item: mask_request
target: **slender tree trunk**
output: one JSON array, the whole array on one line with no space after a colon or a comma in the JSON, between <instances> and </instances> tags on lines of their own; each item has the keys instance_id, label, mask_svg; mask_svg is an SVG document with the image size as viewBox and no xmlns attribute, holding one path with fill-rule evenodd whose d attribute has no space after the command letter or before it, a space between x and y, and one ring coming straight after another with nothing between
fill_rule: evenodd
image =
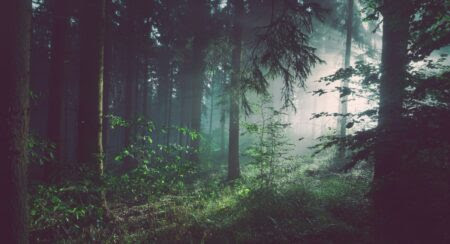
<instances>
[{"instance_id":1,"label":"slender tree trunk","mask_svg":"<svg viewBox=\"0 0 450 244\"><path fill-rule=\"evenodd\" d=\"M140 59L140 55L138 55L141 51L141 46L139 45L138 38L136 41L136 50L135 61L134 59L135 64L133 67L133 75L134 79L133 92L133 103L132 105L133 109L133 113L132 117L135 121L139 116L139 115L143 113L139 110L139 105L141 105L139 102L140 98L139 97L140 94L139 89L140 86L142 81L140 76L140 72L139 72L143 65ZM135 138L138 132L138 126L134 125L136 126L132 126L132 137ZM138 35L138 33L135 34Z\"/></svg>"},{"instance_id":2,"label":"slender tree trunk","mask_svg":"<svg viewBox=\"0 0 450 244\"><path fill-rule=\"evenodd\" d=\"M193 48L193 61L192 78L191 82L192 86L192 95L191 99L192 103L191 111L191 129L199 134L201 131L201 121L202 105L204 76L205 58L206 40L202 37L197 36L194 41ZM200 147L200 138L196 138L198 139L191 140L191 146L195 151L192 158L193 161L199 161L198 155Z\"/></svg>"},{"instance_id":3,"label":"slender tree trunk","mask_svg":"<svg viewBox=\"0 0 450 244\"><path fill-rule=\"evenodd\" d=\"M205 57L206 59L206 49L208 44L209 38L206 32L204 23L207 21L209 13L208 0L202 0L192 6L194 25L194 37L192 50L193 54L192 59L192 89L192 106L191 129L197 133L201 133L201 124L202 104L204 85L204 71L206 64ZM194 150L192 157L192 160L197 162L199 161L200 137L191 141L191 145Z\"/></svg>"},{"instance_id":4,"label":"slender tree trunk","mask_svg":"<svg viewBox=\"0 0 450 244\"><path fill-rule=\"evenodd\" d=\"M209 125L209 133L208 133L211 138L212 134L212 130L213 120L214 102L214 91L215 79L215 75L213 75L213 80L211 86L211 91L210 104L210 108Z\"/></svg>"},{"instance_id":5,"label":"slender tree trunk","mask_svg":"<svg viewBox=\"0 0 450 244\"><path fill-rule=\"evenodd\" d=\"M124 146L128 148L132 142L134 126L132 124L135 114L135 98L135 86L137 86L136 74L135 70L137 66L137 58L136 51L137 47L136 26L136 19L137 15L136 10L137 7L136 0L126 0L127 7L126 18L126 32L128 36L126 38L127 46L128 48L126 56L127 64L126 62L125 95L125 120L131 124L125 128L124 133Z\"/></svg>"},{"instance_id":6,"label":"slender tree trunk","mask_svg":"<svg viewBox=\"0 0 450 244\"><path fill-rule=\"evenodd\" d=\"M226 102L228 97L225 91L226 81L227 80L225 71L223 71L221 78L222 78L222 82L221 93L222 97L221 106L220 125L221 134L220 137L221 153L222 157L226 158L225 141L225 131L226 111L227 113L226 106L230 103Z\"/></svg>"},{"instance_id":7,"label":"slender tree trunk","mask_svg":"<svg viewBox=\"0 0 450 244\"><path fill-rule=\"evenodd\" d=\"M340 170L345 162L346 150L343 139L346 135L347 116L345 116L348 112L348 96L340 97L340 105L339 110L342 115L339 120L339 137L342 137L341 144L338 148L337 162L336 169ZM351 54L352 39L353 21L353 16L354 0L347 0L347 9L346 32L346 45L344 61L344 68L350 68ZM349 87L349 79L344 79L341 86L344 91Z\"/></svg>"},{"instance_id":8,"label":"slender tree trunk","mask_svg":"<svg viewBox=\"0 0 450 244\"><path fill-rule=\"evenodd\" d=\"M69 22L67 10L67 4L61 1L55 0L51 1L52 6L53 20L51 55L51 68L49 86L49 98L48 125L47 129L48 133L48 137L51 142L55 144L55 150L54 155L55 162L61 161L63 150L63 132L62 128L63 124L63 107L64 103L63 99L65 78L65 62L67 57L67 53L66 49L67 43L66 37L69 26ZM47 180L50 180L53 169L47 167L46 170Z\"/></svg>"},{"instance_id":9,"label":"slender tree trunk","mask_svg":"<svg viewBox=\"0 0 450 244\"><path fill-rule=\"evenodd\" d=\"M30 54L31 14L31 0L16 0L5 3L0 10L0 33L2 37L2 42L0 46L0 67L2 67L2 83L0 91L0 141L2 145L0 149L1 160L0 183L2 190L0 213L0 239L5 243L18 243L23 244L28 243L27 185L27 176L26 171L28 160L27 142L29 125L29 100L30 92L29 88Z\"/></svg>"},{"instance_id":10,"label":"slender tree trunk","mask_svg":"<svg viewBox=\"0 0 450 244\"><path fill-rule=\"evenodd\" d=\"M78 160L89 172L92 176L92 180L99 185L103 185L103 147L102 143L103 101L104 43L104 38L105 30L104 26L105 20L105 0L92 1L90 0L84 0L80 21L81 64L80 71L79 108L78 137ZM103 208L107 210L105 194L102 192L98 198Z\"/></svg>"},{"instance_id":11,"label":"slender tree trunk","mask_svg":"<svg viewBox=\"0 0 450 244\"><path fill-rule=\"evenodd\" d=\"M127 72L125 84L125 114L124 118L130 125L124 128L124 146L127 147L131 144L132 138L132 127L131 123L133 122L134 108L133 103L134 105L133 90L135 83L135 81L133 77L132 64L133 55L131 54L133 49L131 47L127 55L127 61L128 59L127 66Z\"/></svg>"},{"instance_id":12,"label":"slender tree trunk","mask_svg":"<svg viewBox=\"0 0 450 244\"><path fill-rule=\"evenodd\" d=\"M158 117L156 135L156 142L163 144L167 138L161 132L165 129L167 121L168 113L168 98L170 83L171 81L169 76L170 70L170 61L169 54L168 50L162 50L159 57L159 64L158 68L159 73L158 76L159 76L157 92L157 101L158 105L157 107L159 116Z\"/></svg>"},{"instance_id":13,"label":"slender tree trunk","mask_svg":"<svg viewBox=\"0 0 450 244\"><path fill-rule=\"evenodd\" d=\"M106 0L106 5L105 36L105 40L104 63L104 85L103 108L103 146L106 156L108 153L108 139L109 125L109 121L108 117L109 113L110 98L112 79L113 52L112 33L112 16L113 12L112 5L112 0Z\"/></svg>"},{"instance_id":14,"label":"slender tree trunk","mask_svg":"<svg viewBox=\"0 0 450 244\"><path fill-rule=\"evenodd\" d=\"M148 79L149 81L148 68L148 58L146 55L144 58L144 75L143 94L143 115L146 121L147 121L150 119L151 115L151 95L149 94L151 89L151 87L149 90L149 84Z\"/></svg>"},{"instance_id":15,"label":"slender tree trunk","mask_svg":"<svg viewBox=\"0 0 450 244\"><path fill-rule=\"evenodd\" d=\"M167 108L168 106L166 125L167 130L166 139L166 145L169 145L170 141L172 117L172 99L173 87L172 89L173 82L171 81L170 80L169 85L167 100Z\"/></svg>"},{"instance_id":16,"label":"slender tree trunk","mask_svg":"<svg viewBox=\"0 0 450 244\"><path fill-rule=\"evenodd\" d=\"M404 94L406 75L406 67L408 62L407 53L407 48L409 33L410 6L411 4L409 0L398 0L396 1L386 1L383 7L383 36L382 59L382 73L380 85L380 94L379 117L377 130L378 132L375 152L374 183L373 196L375 213L377 218L375 227L376 233L377 243L412 243L402 238L411 234L405 231L405 220L408 216L403 215L403 209L408 203L401 201L402 191L400 185L405 183L401 182L402 176L400 172L402 161L401 135L402 123L402 109Z\"/></svg>"},{"instance_id":17,"label":"slender tree trunk","mask_svg":"<svg viewBox=\"0 0 450 244\"><path fill-rule=\"evenodd\" d=\"M188 95L188 91L190 80L188 71L187 67L186 67L189 62L185 60L184 60L179 77L180 80L179 85L179 108L178 112L179 116L179 127L182 128L188 127L186 125L186 116L185 114ZM183 145L185 137L185 136L180 130L178 133L178 143L179 145Z\"/></svg>"},{"instance_id":18,"label":"slender tree trunk","mask_svg":"<svg viewBox=\"0 0 450 244\"><path fill-rule=\"evenodd\" d=\"M230 102L230 116L229 133L228 176L228 180L234 180L240 176L239 149L239 120L240 92L240 75L242 40L242 29L240 21L244 11L244 5L243 0L233 0L232 3L234 8L233 25L231 36L232 48L232 70L231 79Z\"/></svg>"},{"instance_id":19,"label":"slender tree trunk","mask_svg":"<svg viewBox=\"0 0 450 244\"><path fill-rule=\"evenodd\" d=\"M224 158L226 156L225 147L225 120L226 115L225 104L222 104L221 109L220 126L221 133L220 138L221 153Z\"/></svg>"}]
</instances>

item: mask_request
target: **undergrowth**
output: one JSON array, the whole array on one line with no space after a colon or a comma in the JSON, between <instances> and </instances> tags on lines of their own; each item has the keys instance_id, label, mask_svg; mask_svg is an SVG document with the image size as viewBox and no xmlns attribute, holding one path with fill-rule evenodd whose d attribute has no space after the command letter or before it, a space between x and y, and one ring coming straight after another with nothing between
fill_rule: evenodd
<instances>
[{"instance_id":1,"label":"undergrowth","mask_svg":"<svg viewBox=\"0 0 450 244\"><path fill-rule=\"evenodd\" d=\"M39 239L67 243L100 240L104 243L171 243L175 242L188 243L370 243L370 222L369 203L367 197L369 182L367 177L357 177L350 175L302 176L294 183L285 184L284 180L280 178L277 183L268 187L260 182L254 175L254 168L247 167L241 179L231 183L222 180L223 176L218 174L209 177L209 181L199 181L184 190L176 193L148 196L147 202L135 205L115 199L113 195L109 196L111 210L119 219L110 223L91 223L89 228L85 227L87 212L94 210L88 205L81 207L73 203L73 197L67 197L67 191L77 191L76 187L71 189L53 187L45 189L41 187L33 196L32 211L41 211L32 213L32 225L36 228L44 223L49 227L59 225L58 232L53 231L51 237ZM77 189L87 191L86 185Z\"/></svg>"}]
</instances>

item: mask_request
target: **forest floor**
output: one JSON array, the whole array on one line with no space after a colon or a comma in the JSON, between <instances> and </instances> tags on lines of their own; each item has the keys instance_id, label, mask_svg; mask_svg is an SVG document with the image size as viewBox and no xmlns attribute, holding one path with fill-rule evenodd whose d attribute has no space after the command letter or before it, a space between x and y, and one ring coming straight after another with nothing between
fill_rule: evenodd
<instances>
[{"instance_id":1,"label":"forest floor","mask_svg":"<svg viewBox=\"0 0 450 244\"><path fill-rule=\"evenodd\" d=\"M150 196L145 200L132 200L109 195L109 206L116 221L87 226L73 221L67 221L63 226L64 231L55 231L56 223L61 223L62 215L58 214L50 226L45 228L47 233L52 231L51 238L38 233L33 234L37 243L79 243L87 240L105 243L370 243L371 220L368 196L370 181L370 174L318 174L310 177L305 172L291 171L276 178L270 185L264 184L255 175L255 168L245 167L242 178L232 183L223 180L224 172L208 173L208 177L193 183L177 194L167 194L156 196ZM41 228L36 224L36 229Z\"/></svg>"},{"instance_id":2,"label":"forest floor","mask_svg":"<svg viewBox=\"0 0 450 244\"><path fill-rule=\"evenodd\" d=\"M189 243L294 243L370 243L370 223L369 202L367 198L368 180L364 178L350 175L330 175L326 176L304 177L295 183L262 187L258 189L252 188L253 184L244 179L232 185L216 187L212 185L200 187L195 190L182 195L167 195L160 198L151 200L146 203L132 205L124 203L118 203L111 206L113 213L119 218L117 225L121 228L119 240L129 243L147 242L162 243L184 242Z\"/></svg>"}]
</instances>

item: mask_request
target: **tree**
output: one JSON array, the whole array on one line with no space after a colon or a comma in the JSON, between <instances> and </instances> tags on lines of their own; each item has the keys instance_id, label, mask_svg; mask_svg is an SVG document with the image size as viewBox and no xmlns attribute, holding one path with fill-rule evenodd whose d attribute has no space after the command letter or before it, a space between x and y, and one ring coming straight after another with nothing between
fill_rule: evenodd
<instances>
[{"instance_id":1,"label":"tree","mask_svg":"<svg viewBox=\"0 0 450 244\"><path fill-rule=\"evenodd\" d=\"M137 52L138 38L137 33L138 11L139 6L138 1L134 0L126 0L126 7L124 29L123 31L126 33L126 40L127 50L126 54L125 89L125 115L124 117L127 122L129 122L129 125L125 127L124 136L124 146L127 147L131 145L134 135L134 127L132 122L135 118L136 114L136 110L135 101L137 99L135 89L137 86L137 71L138 67ZM130 163L127 161L123 162L127 165Z\"/></svg>"},{"instance_id":2,"label":"tree","mask_svg":"<svg viewBox=\"0 0 450 244\"><path fill-rule=\"evenodd\" d=\"M229 130L228 176L228 180L234 180L240 176L239 149L239 109L241 97L240 96L241 93L240 88L241 88L240 79L242 40L242 27L241 22L244 11L244 4L242 0L232 0L233 8L233 25L231 33L232 56L231 61L231 66L230 97L230 107Z\"/></svg>"},{"instance_id":3,"label":"tree","mask_svg":"<svg viewBox=\"0 0 450 244\"><path fill-rule=\"evenodd\" d=\"M28 243L27 188L27 176L26 171L28 160L27 142L29 125L29 98L30 94L29 85L30 59L31 13L31 1L24 0L6 2L2 7L0 21L0 28L2 39L0 63L2 70L2 86L0 90L0 140L2 144L0 151L2 157L0 175L0 184L2 188L2 194L0 212L0 222L1 228L0 232L1 240L6 243Z\"/></svg>"},{"instance_id":4,"label":"tree","mask_svg":"<svg viewBox=\"0 0 450 244\"><path fill-rule=\"evenodd\" d=\"M206 59L206 49L208 46L209 38L205 23L208 22L208 18L210 13L210 6L207 0L202 0L195 4L191 3L192 9L190 9L192 15L194 31L193 29L192 59L191 75L192 95L192 108L191 127L193 131L200 133L201 129L201 125L202 103L205 77L204 72L206 64L205 57ZM194 150L192 160L199 161L198 155L200 148L200 137L191 141L191 145Z\"/></svg>"},{"instance_id":5,"label":"tree","mask_svg":"<svg viewBox=\"0 0 450 244\"><path fill-rule=\"evenodd\" d=\"M382 71L380 85L380 99L378 125L377 129L378 133L375 151L374 184L374 196L373 194L375 212L377 217L376 228L377 243L410 243L405 238L405 233L400 229L403 225L404 219L401 200L398 198L402 194L400 185L402 177L401 173L402 161L402 144L399 143L402 137L402 121L403 101L406 83L406 67L408 63L407 51L409 35L409 23L412 13L411 1L405 0L399 0L397 1L386 1L382 9L383 21Z\"/></svg>"},{"instance_id":6,"label":"tree","mask_svg":"<svg viewBox=\"0 0 450 244\"><path fill-rule=\"evenodd\" d=\"M81 57L79 98L78 141L78 162L93 175L93 181L100 183L103 175L103 148L102 139L103 107L103 74L104 64L105 4L105 0L94 1L84 0L82 10L80 21L80 31Z\"/></svg>"},{"instance_id":7,"label":"tree","mask_svg":"<svg viewBox=\"0 0 450 244\"><path fill-rule=\"evenodd\" d=\"M248 11L243 17L244 9L244 1L233 1L234 10L233 17L233 27L231 31L232 59L231 64L232 68L230 89L231 99L230 104L229 153L229 179L233 179L239 176L239 106L241 102L247 114L251 110L245 95L246 91L252 91L260 95L267 94L268 80L277 77L282 78L283 86L282 90L284 102L284 108L293 107L293 99L296 86L303 86L306 78L315 64L322 61L315 54L315 49L308 45L309 35L312 30L312 16L320 12L320 8L315 4L305 3L301 1L265 1L253 0L248 2ZM246 43L243 58L244 69L241 73L241 56L243 39ZM245 28L245 36L241 31Z\"/></svg>"},{"instance_id":8,"label":"tree","mask_svg":"<svg viewBox=\"0 0 450 244\"><path fill-rule=\"evenodd\" d=\"M347 118L346 116L348 108L348 95L347 95L349 88L349 80L345 78L342 82L341 89L339 113L342 114L338 122L339 137L344 138L346 135ZM353 12L354 0L347 0L347 8L346 31L346 44L344 62L344 68L346 69L350 67L351 55L352 38L353 26ZM345 147L342 142L338 149L337 162L337 168L340 168L342 163L345 159Z\"/></svg>"},{"instance_id":9,"label":"tree","mask_svg":"<svg viewBox=\"0 0 450 244\"><path fill-rule=\"evenodd\" d=\"M47 124L48 137L51 142L55 144L55 149L54 158L55 162L61 162L63 151L63 136L62 129L64 115L63 110L64 100L63 102L65 77L65 63L67 59L67 31L69 27L69 20L67 3L61 1L55 0L51 2L52 5L53 23L51 45L51 68L49 84L49 107ZM45 172L48 176L46 180L50 180L52 173L52 167L46 167Z\"/></svg>"},{"instance_id":10,"label":"tree","mask_svg":"<svg viewBox=\"0 0 450 244\"><path fill-rule=\"evenodd\" d=\"M109 113L110 98L112 83L113 56L113 50L112 27L113 23L112 22L113 10L114 12L112 0L106 0L105 13L105 32L104 55L104 68L103 75L104 79L103 98L103 118L102 141L105 154L107 154L108 150L108 135L109 121L108 117Z\"/></svg>"}]
</instances>

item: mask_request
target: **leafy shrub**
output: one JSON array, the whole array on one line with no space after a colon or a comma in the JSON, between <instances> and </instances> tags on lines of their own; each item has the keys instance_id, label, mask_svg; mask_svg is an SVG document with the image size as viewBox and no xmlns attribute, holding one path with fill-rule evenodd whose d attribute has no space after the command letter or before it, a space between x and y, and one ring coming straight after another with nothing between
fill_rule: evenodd
<instances>
[{"instance_id":1,"label":"leafy shrub","mask_svg":"<svg viewBox=\"0 0 450 244\"><path fill-rule=\"evenodd\" d=\"M123 174L109 176L107 180L110 190L110 194L119 195L122 199L127 201L132 200L141 202L150 196L159 196L163 194L171 194L182 191L184 188L185 182L191 179L196 171L195 165L191 159L191 155L194 153L192 147L176 144L170 144L166 145L153 143L152 133L155 129L154 124L150 121L146 121L139 119L135 123L138 127L139 131L142 131L132 144L125 148L120 154L115 157L115 161L121 164L125 164L127 160L133 159L138 164L133 169ZM199 138L199 134L185 128L176 128L182 133L188 136L193 140ZM119 117L114 116L114 126L129 126L131 123L125 121Z\"/></svg>"},{"instance_id":2,"label":"leafy shrub","mask_svg":"<svg viewBox=\"0 0 450 244\"><path fill-rule=\"evenodd\" d=\"M66 183L62 185L55 186L38 185L31 190L30 206L31 228L32 239L42 241L50 241L56 238L67 238L71 236L75 236L83 232L82 227L99 224L103 215L103 210L95 203L100 201L95 196L99 196L98 189L92 184L86 181L77 183Z\"/></svg>"}]
</instances>

